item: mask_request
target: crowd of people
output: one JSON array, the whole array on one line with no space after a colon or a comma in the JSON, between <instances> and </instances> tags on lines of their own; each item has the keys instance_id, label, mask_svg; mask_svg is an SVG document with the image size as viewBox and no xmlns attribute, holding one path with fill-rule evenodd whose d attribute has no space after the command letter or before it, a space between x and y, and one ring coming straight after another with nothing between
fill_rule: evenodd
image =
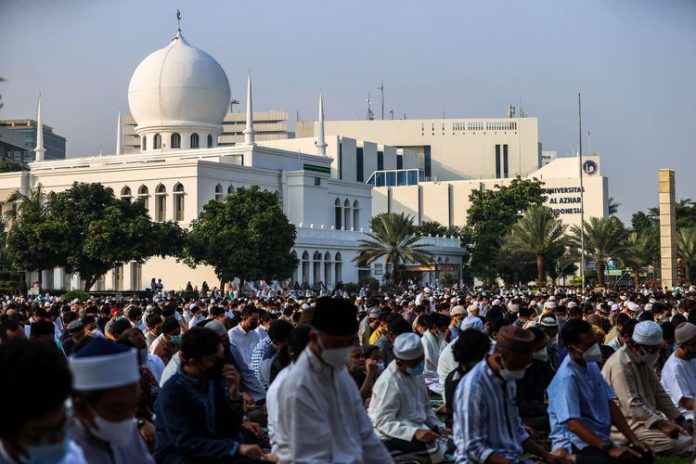
<instances>
[{"instance_id":1,"label":"crowd of people","mask_svg":"<svg viewBox=\"0 0 696 464\"><path fill-rule=\"evenodd\" d=\"M588 464L651 463L659 455L690 456L694 453L694 415L696 396L696 293L641 290L622 293L610 291L470 291L413 287L399 292L315 297L281 291L256 295L204 293L200 299L160 293L150 300L93 298L86 301L63 301L57 297L5 297L0 306L0 463L183 463L232 462L331 463L441 462L505 464L540 461L550 464Z\"/></svg>"}]
</instances>

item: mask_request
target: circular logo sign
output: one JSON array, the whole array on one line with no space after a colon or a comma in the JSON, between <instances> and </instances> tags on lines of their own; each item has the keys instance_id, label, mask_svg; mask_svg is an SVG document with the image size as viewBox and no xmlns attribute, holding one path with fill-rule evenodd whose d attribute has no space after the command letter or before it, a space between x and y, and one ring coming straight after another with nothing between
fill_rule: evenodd
<instances>
[{"instance_id":1,"label":"circular logo sign","mask_svg":"<svg viewBox=\"0 0 696 464\"><path fill-rule=\"evenodd\" d=\"M586 174L590 175L594 174L597 170L597 165L594 161L590 160L583 162L583 169Z\"/></svg>"}]
</instances>

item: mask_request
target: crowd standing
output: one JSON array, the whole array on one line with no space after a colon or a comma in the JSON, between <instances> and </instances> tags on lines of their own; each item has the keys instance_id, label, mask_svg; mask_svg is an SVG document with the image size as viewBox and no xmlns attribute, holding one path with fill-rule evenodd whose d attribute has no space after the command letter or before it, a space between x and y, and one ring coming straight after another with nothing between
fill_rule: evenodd
<instances>
[{"instance_id":1,"label":"crowd standing","mask_svg":"<svg viewBox=\"0 0 696 464\"><path fill-rule=\"evenodd\" d=\"M96 298L68 301L55 296L5 297L0 304L0 463L170 463L330 463L441 462L507 464L529 462L593 464L650 463L658 456L692 456L694 451L694 415L696 396L696 291L678 288L671 291L646 288L621 291L505 289L477 290L410 286L398 292L377 292L362 288L357 296L334 290L332 295L313 295L308 291L275 289L256 292L226 286L224 294L202 284L203 294L165 292L161 280L152 279L150 299Z\"/></svg>"}]
</instances>

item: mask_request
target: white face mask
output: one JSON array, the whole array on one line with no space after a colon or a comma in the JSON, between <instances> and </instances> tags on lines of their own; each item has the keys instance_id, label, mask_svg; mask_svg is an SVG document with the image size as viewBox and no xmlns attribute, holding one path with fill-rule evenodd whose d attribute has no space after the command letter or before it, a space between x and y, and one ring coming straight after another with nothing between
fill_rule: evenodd
<instances>
[{"instance_id":1,"label":"white face mask","mask_svg":"<svg viewBox=\"0 0 696 464\"><path fill-rule=\"evenodd\" d=\"M329 349L324 348L324 347L320 337L317 341L322 349L321 359L335 370L339 370L344 368L353 351L354 347L350 346L341 348Z\"/></svg>"},{"instance_id":2,"label":"white face mask","mask_svg":"<svg viewBox=\"0 0 696 464\"><path fill-rule=\"evenodd\" d=\"M521 380L524 376L527 368L522 369L518 370L508 370L505 366L503 359L501 357L501 364L500 375L505 381L509 382Z\"/></svg>"},{"instance_id":3,"label":"white face mask","mask_svg":"<svg viewBox=\"0 0 696 464\"><path fill-rule=\"evenodd\" d=\"M548 352L547 347L545 347L533 353L532 358L536 360L538 360L544 362L548 361L549 357L549 353Z\"/></svg>"},{"instance_id":4,"label":"white face mask","mask_svg":"<svg viewBox=\"0 0 696 464\"><path fill-rule=\"evenodd\" d=\"M90 432L96 437L106 442L118 445L124 444L128 442L132 439L134 430L136 426L136 421L132 418L117 422L109 421L95 414L94 418L97 429L91 429Z\"/></svg>"},{"instance_id":5,"label":"white face mask","mask_svg":"<svg viewBox=\"0 0 696 464\"><path fill-rule=\"evenodd\" d=\"M593 362L600 362L602 359L601 349L596 342L593 346L583 353L583 360L588 363Z\"/></svg>"},{"instance_id":6,"label":"white face mask","mask_svg":"<svg viewBox=\"0 0 696 464\"><path fill-rule=\"evenodd\" d=\"M646 364L646 365L651 366L655 364L659 358L660 353L659 352L651 353L644 351L644 353L640 356L639 357L639 362Z\"/></svg>"}]
</instances>

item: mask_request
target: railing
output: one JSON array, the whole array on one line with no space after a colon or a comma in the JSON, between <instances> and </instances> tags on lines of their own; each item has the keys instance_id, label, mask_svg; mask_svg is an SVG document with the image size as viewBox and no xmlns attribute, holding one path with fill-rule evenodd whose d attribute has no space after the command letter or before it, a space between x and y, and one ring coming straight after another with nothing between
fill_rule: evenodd
<instances>
[{"instance_id":1,"label":"railing","mask_svg":"<svg viewBox=\"0 0 696 464\"><path fill-rule=\"evenodd\" d=\"M333 225L329 226L325 225L305 224L301 223L296 226L298 234L298 238L305 240L325 240L332 239L356 241L367 238L366 234L369 230L361 228L358 230L336 230ZM449 247L460 248L460 243L459 238L448 236L424 236L419 238L419 243L430 246L449 248Z\"/></svg>"},{"instance_id":2,"label":"railing","mask_svg":"<svg viewBox=\"0 0 696 464\"><path fill-rule=\"evenodd\" d=\"M367 184L371 184L377 187L381 187L386 186L390 187L397 186L405 186L416 185L420 182L425 181L425 177L424 170L418 169L400 169L395 170L379 170L372 173L366 182Z\"/></svg>"}]
</instances>

